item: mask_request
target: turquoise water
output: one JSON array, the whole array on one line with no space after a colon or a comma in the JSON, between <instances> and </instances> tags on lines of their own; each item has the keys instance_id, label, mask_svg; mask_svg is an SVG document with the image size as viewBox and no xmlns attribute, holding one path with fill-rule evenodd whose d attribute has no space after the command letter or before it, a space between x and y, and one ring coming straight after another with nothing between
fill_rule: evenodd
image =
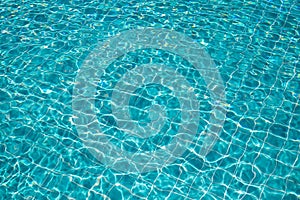
<instances>
[{"instance_id":1,"label":"turquoise water","mask_svg":"<svg viewBox=\"0 0 300 200\"><path fill-rule=\"evenodd\" d=\"M0 199L246 199L284 199L295 200L300 198L300 105L300 70L299 59L300 51L299 38L300 4L296 1L181 1L76 1L60 0L52 1L4 1L0 3L0 142ZM193 134L184 152L177 155L171 162L161 160L163 166L150 168L146 171L135 170L125 165L117 166L104 160L114 156L113 162L117 160L118 154L111 155L109 150L97 157L81 134L81 130L89 131L89 119L76 114L74 107L74 94L88 91L79 87L78 77L93 52L99 48L99 42L107 41L129 30L138 30L144 27L168 30L180 33L193 40L203 48L214 62L214 67L202 73L186 58L164 48L146 48L120 55L109 64L95 82L96 94L94 98L96 118L101 125L99 129L110 139L107 143L117 147L122 152L128 152L134 155L140 152L148 152L150 156L172 143L179 134L182 126L196 119L198 125L191 130ZM215 137L209 137L212 115L216 102L208 81L214 84L219 83L224 86L225 93L220 100L222 109L226 109L226 115ZM200 102L196 118L186 117L182 99L191 102L193 98ZM118 89L134 85L134 80L141 80L143 84L133 89L128 98L128 107L124 106L125 93L118 98ZM143 82L147 73L152 78L161 71L165 71L166 82L160 80L153 83ZM175 91L175 84L183 76L187 82L178 82L187 84L189 88ZM121 129L122 108L127 108L129 115ZM86 123L88 129L80 129L76 118ZM213 77L216 72L221 76L222 83ZM196 97L187 96L189 89ZM174 71L177 76L168 77ZM88 84L91 77L86 77ZM121 115L114 113L119 110ZM113 103L114 98L119 101Z\"/></svg>"}]
</instances>

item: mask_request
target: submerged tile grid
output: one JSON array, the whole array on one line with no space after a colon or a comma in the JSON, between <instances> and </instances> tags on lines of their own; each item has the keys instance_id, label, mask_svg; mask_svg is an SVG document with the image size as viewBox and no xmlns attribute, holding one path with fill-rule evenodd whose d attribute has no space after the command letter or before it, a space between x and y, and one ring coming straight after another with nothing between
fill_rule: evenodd
<instances>
[{"instance_id":1,"label":"submerged tile grid","mask_svg":"<svg viewBox=\"0 0 300 200\"><path fill-rule=\"evenodd\" d=\"M299 36L300 8L296 1L275 2L277 1L245 2L208 1L187 3L183 1L173 2L134 2L128 3L120 1L99 4L93 1L57 1L52 3L42 2L38 3L6 1L0 8L1 39L0 50L1 57L0 78L0 117L1 161L0 192L3 199L75 198L80 199L90 198L133 199L153 199L157 198L182 199L223 199L297 199L300 173L299 149L300 117L299 101L300 97ZM220 139L205 161L197 157L198 146L192 147L189 152L173 164L157 172L124 175L107 168L92 157L82 144L72 123L72 90L76 74L86 56L95 46L96 42L106 39L122 30L136 28L140 26L169 28L187 34L205 47L216 63L225 83L227 96L227 102L230 106Z\"/></svg>"}]
</instances>

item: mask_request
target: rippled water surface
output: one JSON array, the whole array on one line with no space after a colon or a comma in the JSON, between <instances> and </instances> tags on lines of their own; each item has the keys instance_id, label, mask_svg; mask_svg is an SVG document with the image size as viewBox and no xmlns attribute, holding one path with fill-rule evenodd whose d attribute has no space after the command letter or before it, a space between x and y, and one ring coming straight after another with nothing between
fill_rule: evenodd
<instances>
[{"instance_id":1,"label":"rippled water surface","mask_svg":"<svg viewBox=\"0 0 300 200\"><path fill-rule=\"evenodd\" d=\"M186 1L79 1L63 0L49 1L7 0L0 3L0 199L202 199L278 199L295 200L300 198L300 66L299 62L300 48L300 5L298 1ZM119 43L109 42L129 30L148 28L166 30L183 36L175 39L166 35L154 34L160 43L151 46L153 41L139 43L143 36L128 35ZM199 70L189 59L192 51L185 52L183 48L176 48L186 36L202 48L213 62L205 61L204 70ZM112 59L102 71L97 71L103 63L93 57L95 51L105 53L107 60ZM140 46L133 51L125 52L136 42ZM95 95L82 98L87 94L93 94L87 86L94 86ZM125 154L132 159L125 163L121 162ZM94 119L87 115L91 110L96 113ZM109 139L102 140L98 137L100 133ZM100 124L97 130L92 126L95 122ZM169 147L178 149L174 155ZM81 74L87 75L82 79L78 78ZM183 47L192 48L192 43ZM114 49L117 53L108 54ZM112 151L111 146L119 151ZM208 58L202 55L199 59Z\"/></svg>"}]
</instances>

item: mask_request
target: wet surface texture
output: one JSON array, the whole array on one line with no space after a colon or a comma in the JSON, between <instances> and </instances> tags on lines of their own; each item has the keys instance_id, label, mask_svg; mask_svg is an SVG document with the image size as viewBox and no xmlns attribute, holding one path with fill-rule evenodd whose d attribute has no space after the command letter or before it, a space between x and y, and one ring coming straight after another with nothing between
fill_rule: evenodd
<instances>
[{"instance_id":1,"label":"wet surface texture","mask_svg":"<svg viewBox=\"0 0 300 200\"><path fill-rule=\"evenodd\" d=\"M300 93L299 34L300 9L298 1L261 1L257 2L243 1L189 1L143 1L107 1L103 2L58 0L53 2L9 1L0 4L0 156L0 199L164 199L298 199L300 194L299 184L300 168ZM224 82L226 101L221 104L227 108L226 118L215 144L205 157L200 153L205 141L210 142L205 135L211 113L215 105L203 76L195 71L187 59L161 49L143 49L128 53L118 58L106 68L106 74L98 78L95 102L98 121L105 125L103 131L112 138L111 143L121 149L134 153L141 151L152 152L172 142L180 127L185 122L179 98L169 85L146 83L135 89L128 99L129 118L135 123L133 130L140 130L139 134L130 134L112 129L118 127L114 121L110 99L113 89L127 72L141 77L128 81L129 86L135 80L142 80L146 73L157 72L159 67L154 69L148 68L143 72L134 67L150 64L165 65L185 77L199 103L199 124L192 142L184 153L173 162L160 169L143 173L120 172L102 163L87 149L74 124L72 105L72 97L77 75L89 54L102 42L123 31L137 29L142 27L163 28L181 33L203 46L215 64ZM127 131L128 124L124 123L121 127ZM142 127L151 127L149 132Z\"/></svg>"}]
</instances>

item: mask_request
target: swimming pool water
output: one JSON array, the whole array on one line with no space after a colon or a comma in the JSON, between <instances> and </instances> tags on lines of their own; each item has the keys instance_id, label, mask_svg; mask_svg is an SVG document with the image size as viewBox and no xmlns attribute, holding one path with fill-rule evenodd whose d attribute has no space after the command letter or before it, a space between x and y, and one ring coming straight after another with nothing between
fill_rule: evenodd
<instances>
[{"instance_id":1,"label":"swimming pool water","mask_svg":"<svg viewBox=\"0 0 300 200\"><path fill-rule=\"evenodd\" d=\"M300 105L300 68L299 59L300 51L299 38L300 4L296 1L188 1L133 1L57 0L52 2L23 0L11 1L0 2L0 142L0 199L284 199L295 200L300 198ZM192 118L186 117L182 101L192 102L193 97L185 94L193 93L199 105L198 123L187 149L171 160L160 160L161 166L142 171L103 161L112 157L118 161L118 154L111 155L109 149L98 156L87 144L79 131L89 129L87 116L77 115L74 94L90 92L80 87L79 76L94 51L107 48L98 45L130 30L140 30L150 28L168 30L172 33L180 33L200 45L214 62L213 67L201 74L182 53L169 51L167 42L159 48L145 48L149 42L139 49L118 56L100 73L94 74L96 94L93 98L95 106L96 120L101 123L100 130L111 139L106 142L122 151L132 153L147 152L151 155L176 141L180 128ZM209 136L210 119L217 102L212 99L214 89L206 83L210 80L212 84L220 83L215 77L216 72L220 75L225 92L220 105L227 110L216 139ZM125 95L120 88L127 89L136 84L145 83L132 89L126 107L122 105ZM121 122L115 123L123 117L123 107L129 113L121 128ZM86 129L79 129L78 118L87 124ZM159 73L163 74L156 82L150 83ZM203 146L213 144L203 154ZM120 42L116 47L116 52L122 51ZM98 69L98 62L89 70ZM119 109L121 116L114 113ZM183 83L189 86L185 91ZM180 76L187 80L181 82ZM160 41L169 41L166 37ZM182 88L177 91L175 85ZM90 77L85 77L88 84Z\"/></svg>"}]
</instances>

